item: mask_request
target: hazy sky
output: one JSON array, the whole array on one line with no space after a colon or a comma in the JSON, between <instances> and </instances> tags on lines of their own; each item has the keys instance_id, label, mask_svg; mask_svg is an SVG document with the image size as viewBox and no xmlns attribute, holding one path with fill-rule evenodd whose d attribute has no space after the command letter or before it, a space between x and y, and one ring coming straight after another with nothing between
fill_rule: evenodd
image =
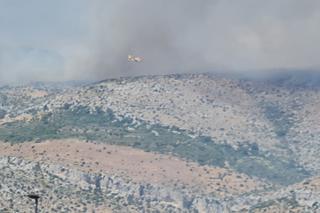
<instances>
[{"instance_id":1,"label":"hazy sky","mask_svg":"<svg viewBox=\"0 0 320 213\"><path fill-rule=\"evenodd\" d=\"M212 72L224 70L257 74L272 69L312 69L317 70L320 66L320 0L166 0L0 0L0 82L40 80L100 79L121 76L147 74L159 74L189 72ZM145 59L142 64L127 63L127 54L141 55Z\"/></svg>"}]
</instances>

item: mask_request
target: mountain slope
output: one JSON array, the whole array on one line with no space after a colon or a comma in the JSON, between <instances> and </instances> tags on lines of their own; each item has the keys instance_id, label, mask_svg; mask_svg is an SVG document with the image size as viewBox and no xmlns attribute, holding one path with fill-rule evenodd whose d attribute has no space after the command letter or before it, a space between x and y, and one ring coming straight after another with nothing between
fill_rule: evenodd
<instances>
[{"instance_id":1,"label":"mountain slope","mask_svg":"<svg viewBox=\"0 0 320 213\"><path fill-rule=\"evenodd\" d=\"M173 199L170 205L176 206L171 211L196 210L203 212L211 212L212 208L218 211L249 209L256 211L272 206L272 208L280 208L288 202L288 208L314 209L314 202L301 202L295 198L295 205L290 204L293 198L284 199L281 205L273 205L272 197L286 198L291 195L279 191L292 188L296 191L295 184L319 176L319 145L318 140L320 125L317 118L320 92L317 87L292 87L284 83L264 81L235 79L203 74L196 75L175 75L114 79L86 85L63 87L41 84L13 87L4 87L0 89L0 124L1 156L13 156L33 162L40 162L46 165L62 165L69 169L90 174L97 173L112 175L116 173L122 178L144 185L166 186L168 191L177 190L183 197L204 196L199 200L195 199L187 205L182 199ZM161 209L160 204L165 197L160 196L157 203L146 204L144 200L132 203L132 211L136 208L148 209L145 205L150 205L154 209ZM105 201L113 211L124 209L129 203L113 206L114 199L107 196ZM214 198L213 204L198 204L203 197ZM79 187L66 177L65 182L71 184L71 188ZM119 153L109 152L107 147L114 147ZM125 156L120 153L145 153ZM114 165L102 166L111 159ZM128 194L123 193L120 199L128 199ZM96 204L94 208L99 208L104 202ZM193 179L188 180L184 177L194 175ZM266 192L272 195L267 200ZM176 185L169 184L173 180ZM184 167L185 163L190 166Z\"/></svg>"}]
</instances>

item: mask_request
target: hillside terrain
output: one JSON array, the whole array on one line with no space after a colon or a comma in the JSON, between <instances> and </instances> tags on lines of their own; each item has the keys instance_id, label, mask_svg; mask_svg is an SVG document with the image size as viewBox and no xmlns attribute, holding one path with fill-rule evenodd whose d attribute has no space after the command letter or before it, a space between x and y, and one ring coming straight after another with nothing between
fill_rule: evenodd
<instances>
[{"instance_id":1,"label":"hillside terrain","mask_svg":"<svg viewBox=\"0 0 320 213\"><path fill-rule=\"evenodd\" d=\"M0 92L0 212L28 212L32 210L32 202L25 197L29 192L41 195L40 204L41 212L308 212L320 212L320 142L320 86L296 83L299 79L284 78L279 81L241 79L205 74L186 74L182 75L152 76L113 79L87 84L38 83L15 86L1 86Z\"/></svg>"}]
</instances>

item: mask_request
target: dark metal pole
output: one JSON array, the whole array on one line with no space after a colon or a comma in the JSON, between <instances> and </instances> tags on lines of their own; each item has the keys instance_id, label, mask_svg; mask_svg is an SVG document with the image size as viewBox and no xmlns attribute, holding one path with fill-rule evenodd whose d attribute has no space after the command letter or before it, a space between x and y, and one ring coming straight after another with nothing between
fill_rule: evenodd
<instances>
[{"instance_id":1,"label":"dark metal pole","mask_svg":"<svg viewBox=\"0 0 320 213\"><path fill-rule=\"evenodd\" d=\"M34 200L35 200L35 213L38 213L38 201L40 197L39 195L34 195L30 194L29 196L28 194L28 197Z\"/></svg>"},{"instance_id":2,"label":"dark metal pole","mask_svg":"<svg viewBox=\"0 0 320 213\"><path fill-rule=\"evenodd\" d=\"M36 198L35 201L35 213L38 213L38 198Z\"/></svg>"}]
</instances>

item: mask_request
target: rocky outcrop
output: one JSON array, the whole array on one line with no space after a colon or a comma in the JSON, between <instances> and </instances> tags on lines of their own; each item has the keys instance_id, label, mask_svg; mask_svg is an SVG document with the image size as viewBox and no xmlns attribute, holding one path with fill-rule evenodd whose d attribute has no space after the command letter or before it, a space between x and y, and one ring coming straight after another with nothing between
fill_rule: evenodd
<instances>
[{"instance_id":1,"label":"rocky outcrop","mask_svg":"<svg viewBox=\"0 0 320 213\"><path fill-rule=\"evenodd\" d=\"M114 212L206 212L225 212L226 206L212 196L195 194L186 189L178 188L174 189L162 186L158 186L145 183L136 183L117 176L111 176L104 174L94 174L86 173L59 165L50 164L50 165L39 162L33 162L14 157L0 157L1 178L0 201L4 208L11 208L19 210L26 206L28 202L25 196L29 193L38 193L41 197L41 207L45 209L50 209L54 210L60 208L71 209L73 205L67 202L66 196L71 195L75 203L82 203L78 209L80 210L85 208L92 203L97 207L106 205L113 209Z\"/></svg>"}]
</instances>

